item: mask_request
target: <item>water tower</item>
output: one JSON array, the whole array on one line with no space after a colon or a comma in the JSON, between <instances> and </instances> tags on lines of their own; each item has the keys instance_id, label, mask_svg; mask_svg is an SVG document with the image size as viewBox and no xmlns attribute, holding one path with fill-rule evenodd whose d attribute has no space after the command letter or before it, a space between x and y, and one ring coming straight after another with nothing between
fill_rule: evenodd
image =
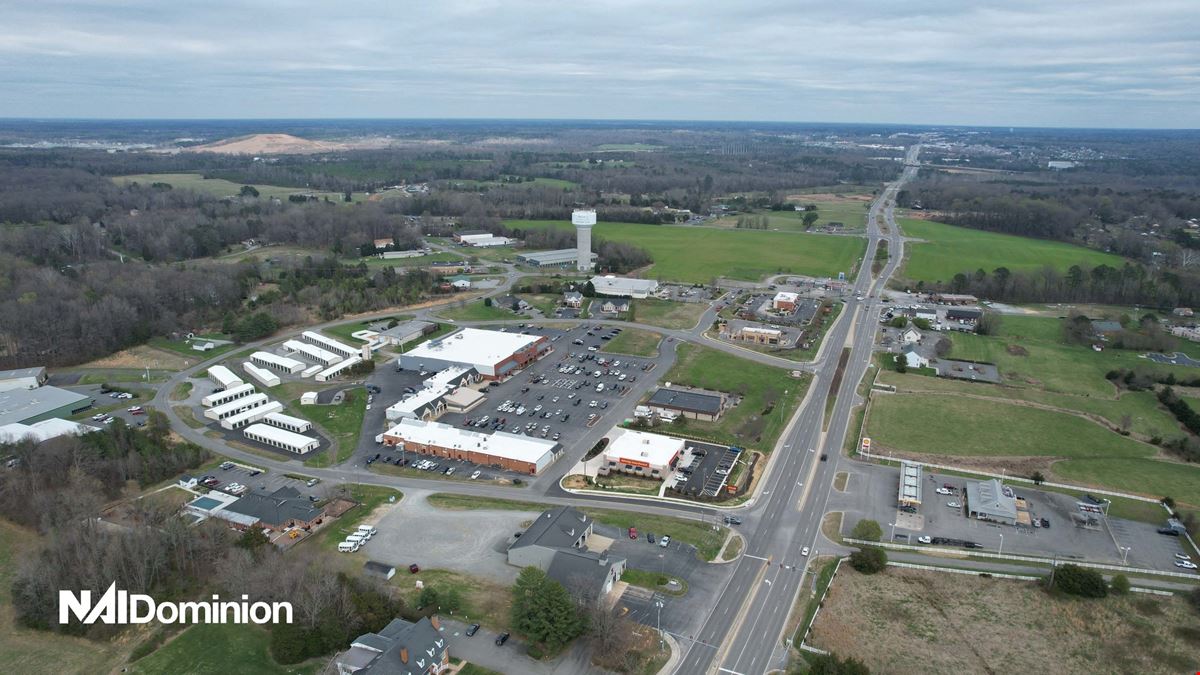
<instances>
[{"instance_id":1,"label":"water tower","mask_svg":"<svg viewBox=\"0 0 1200 675\"><path fill-rule=\"evenodd\" d=\"M579 209L572 212L572 224L576 227L577 237L577 270L581 272L590 272L592 264L591 259L591 229L596 223L596 213L594 209Z\"/></svg>"}]
</instances>

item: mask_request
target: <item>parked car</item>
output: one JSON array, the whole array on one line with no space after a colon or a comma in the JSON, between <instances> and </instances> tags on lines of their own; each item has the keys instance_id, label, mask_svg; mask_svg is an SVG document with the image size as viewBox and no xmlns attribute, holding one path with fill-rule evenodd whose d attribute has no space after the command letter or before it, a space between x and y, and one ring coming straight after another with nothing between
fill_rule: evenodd
<instances>
[{"instance_id":1,"label":"parked car","mask_svg":"<svg viewBox=\"0 0 1200 675\"><path fill-rule=\"evenodd\" d=\"M1175 566L1186 569L1194 570L1198 567L1194 562L1180 560L1175 562Z\"/></svg>"},{"instance_id":2,"label":"parked car","mask_svg":"<svg viewBox=\"0 0 1200 675\"><path fill-rule=\"evenodd\" d=\"M929 536L921 536L917 538L917 542L924 544L931 544L933 539Z\"/></svg>"},{"instance_id":3,"label":"parked car","mask_svg":"<svg viewBox=\"0 0 1200 675\"><path fill-rule=\"evenodd\" d=\"M647 542L653 544L654 544L656 540L654 534L652 533L647 533L646 538Z\"/></svg>"},{"instance_id":4,"label":"parked car","mask_svg":"<svg viewBox=\"0 0 1200 675\"><path fill-rule=\"evenodd\" d=\"M1163 528L1158 528L1157 531L1159 534L1178 537L1180 535L1179 531L1173 528L1165 527Z\"/></svg>"},{"instance_id":5,"label":"parked car","mask_svg":"<svg viewBox=\"0 0 1200 675\"><path fill-rule=\"evenodd\" d=\"M1190 561L1191 557L1187 554L1183 553L1176 553L1175 558L1179 560Z\"/></svg>"},{"instance_id":6,"label":"parked car","mask_svg":"<svg viewBox=\"0 0 1200 675\"><path fill-rule=\"evenodd\" d=\"M495 640L495 644L498 646L502 646L506 643L510 636L510 633L504 632L499 634Z\"/></svg>"},{"instance_id":7,"label":"parked car","mask_svg":"<svg viewBox=\"0 0 1200 675\"><path fill-rule=\"evenodd\" d=\"M954 493L950 489L943 487L939 487L935 492L940 495L949 495Z\"/></svg>"},{"instance_id":8,"label":"parked car","mask_svg":"<svg viewBox=\"0 0 1200 675\"><path fill-rule=\"evenodd\" d=\"M476 480L481 476L481 472L480 470L476 470L471 474L470 479L472 480Z\"/></svg>"},{"instance_id":9,"label":"parked car","mask_svg":"<svg viewBox=\"0 0 1200 675\"><path fill-rule=\"evenodd\" d=\"M308 487L312 487L316 485L320 482L320 479L316 478L312 478L306 482L306 486Z\"/></svg>"},{"instance_id":10,"label":"parked car","mask_svg":"<svg viewBox=\"0 0 1200 675\"><path fill-rule=\"evenodd\" d=\"M415 563L409 565L409 570L411 574L415 574L419 573L420 569L418 565Z\"/></svg>"},{"instance_id":11,"label":"parked car","mask_svg":"<svg viewBox=\"0 0 1200 675\"><path fill-rule=\"evenodd\" d=\"M466 629L465 633L467 637L472 637L477 633L480 628L480 624L476 623L471 625Z\"/></svg>"},{"instance_id":12,"label":"parked car","mask_svg":"<svg viewBox=\"0 0 1200 675\"><path fill-rule=\"evenodd\" d=\"M659 542L659 546L663 548L667 548L669 544L671 540L669 535L664 535Z\"/></svg>"},{"instance_id":13,"label":"parked car","mask_svg":"<svg viewBox=\"0 0 1200 675\"><path fill-rule=\"evenodd\" d=\"M956 501L951 501L946 503L947 507L956 509L961 508L962 504Z\"/></svg>"},{"instance_id":14,"label":"parked car","mask_svg":"<svg viewBox=\"0 0 1200 675\"><path fill-rule=\"evenodd\" d=\"M630 539L638 539L638 532L636 527L628 527L628 535Z\"/></svg>"}]
</instances>

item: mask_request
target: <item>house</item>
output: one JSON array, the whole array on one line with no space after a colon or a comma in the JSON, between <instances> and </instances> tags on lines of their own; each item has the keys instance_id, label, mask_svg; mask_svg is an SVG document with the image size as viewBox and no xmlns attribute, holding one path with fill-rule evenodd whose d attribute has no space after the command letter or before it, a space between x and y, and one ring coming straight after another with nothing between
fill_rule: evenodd
<instances>
[{"instance_id":1,"label":"house","mask_svg":"<svg viewBox=\"0 0 1200 675\"><path fill-rule=\"evenodd\" d=\"M921 333L915 329L910 327L900 334L900 340L902 345L909 345L918 343L922 338Z\"/></svg>"},{"instance_id":2,"label":"house","mask_svg":"<svg viewBox=\"0 0 1200 675\"><path fill-rule=\"evenodd\" d=\"M982 318L983 313L980 309L964 308L951 308L946 311L946 319L949 321L958 321L967 324L974 324Z\"/></svg>"},{"instance_id":3,"label":"house","mask_svg":"<svg viewBox=\"0 0 1200 675\"><path fill-rule=\"evenodd\" d=\"M349 649L336 657L337 675L350 675L356 673L367 675L436 675L451 667L447 640L441 633L440 619L436 616L425 617L414 623L399 619L394 619L378 633L368 633L360 636L352 642Z\"/></svg>"},{"instance_id":4,"label":"house","mask_svg":"<svg viewBox=\"0 0 1200 675\"><path fill-rule=\"evenodd\" d=\"M470 278L462 275L457 275L447 279L451 285L455 290L469 290L471 287L471 282Z\"/></svg>"},{"instance_id":5,"label":"house","mask_svg":"<svg viewBox=\"0 0 1200 675\"><path fill-rule=\"evenodd\" d=\"M309 528L318 523L324 515L324 508L315 506L313 502L304 497L295 488L284 486L269 494L250 492L225 507L224 511L242 515L254 519L258 526L278 531L291 527Z\"/></svg>"},{"instance_id":6,"label":"house","mask_svg":"<svg viewBox=\"0 0 1200 675\"><path fill-rule=\"evenodd\" d=\"M1110 320L1092 320L1091 325L1093 332L1099 335L1108 335L1118 333L1124 329L1119 322Z\"/></svg>"},{"instance_id":7,"label":"house","mask_svg":"<svg viewBox=\"0 0 1200 675\"><path fill-rule=\"evenodd\" d=\"M909 368L921 368L929 366L929 360L916 351L916 349L910 345L903 350L897 357L897 361L902 362Z\"/></svg>"},{"instance_id":8,"label":"house","mask_svg":"<svg viewBox=\"0 0 1200 675\"><path fill-rule=\"evenodd\" d=\"M619 314L628 312L631 305L629 301L617 299L617 300L609 299L604 301L601 307L601 312L611 314Z\"/></svg>"},{"instance_id":9,"label":"house","mask_svg":"<svg viewBox=\"0 0 1200 675\"><path fill-rule=\"evenodd\" d=\"M563 294L563 304L568 307L579 309L582 307L584 297L581 292L573 291L568 291Z\"/></svg>"},{"instance_id":10,"label":"house","mask_svg":"<svg viewBox=\"0 0 1200 675\"><path fill-rule=\"evenodd\" d=\"M526 301L511 295L504 295L493 300L495 306L515 312L519 312L529 309L530 305Z\"/></svg>"},{"instance_id":11,"label":"house","mask_svg":"<svg viewBox=\"0 0 1200 675\"><path fill-rule=\"evenodd\" d=\"M562 506L543 512L508 548L508 563L520 567L533 566L543 570L575 596L593 600L603 600L612 590L626 568L626 559L588 550L588 541L593 532L593 521L587 514L568 506Z\"/></svg>"},{"instance_id":12,"label":"house","mask_svg":"<svg viewBox=\"0 0 1200 675\"><path fill-rule=\"evenodd\" d=\"M178 480L177 485L182 488L187 489L193 489L197 487L199 483L198 479L194 476L187 474L183 474Z\"/></svg>"}]
</instances>

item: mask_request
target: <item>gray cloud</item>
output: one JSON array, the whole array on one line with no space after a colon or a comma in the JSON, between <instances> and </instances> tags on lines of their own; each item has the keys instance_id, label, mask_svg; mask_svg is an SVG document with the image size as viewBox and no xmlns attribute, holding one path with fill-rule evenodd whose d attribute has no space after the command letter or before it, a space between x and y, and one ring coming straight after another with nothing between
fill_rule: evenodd
<instances>
[{"instance_id":1,"label":"gray cloud","mask_svg":"<svg viewBox=\"0 0 1200 675\"><path fill-rule=\"evenodd\" d=\"M1200 41L1194 38L1200 6L1195 0L981 1L958 0L693 1L600 0L584 3L539 0L342 3L323 1L174 3L149 0L55 2L0 4L0 115L64 117L524 117L710 119L1098 126L1200 127Z\"/></svg>"}]
</instances>

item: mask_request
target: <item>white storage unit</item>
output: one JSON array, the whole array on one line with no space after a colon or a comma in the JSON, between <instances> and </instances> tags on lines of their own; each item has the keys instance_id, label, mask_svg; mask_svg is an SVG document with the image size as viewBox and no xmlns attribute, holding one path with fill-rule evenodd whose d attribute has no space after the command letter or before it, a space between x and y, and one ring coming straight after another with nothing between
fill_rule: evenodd
<instances>
[{"instance_id":1,"label":"white storage unit","mask_svg":"<svg viewBox=\"0 0 1200 675\"><path fill-rule=\"evenodd\" d=\"M225 366L217 365L208 368L208 376L210 380L219 387L227 389L241 384L244 382Z\"/></svg>"},{"instance_id":2,"label":"white storage unit","mask_svg":"<svg viewBox=\"0 0 1200 675\"><path fill-rule=\"evenodd\" d=\"M210 419L215 421L219 421L237 414L249 409L265 405L268 401L266 394L261 393L257 393L250 396L241 398L209 409L205 411L205 416Z\"/></svg>"},{"instance_id":3,"label":"white storage unit","mask_svg":"<svg viewBox=\"0 0 1200 675\"><path fill-rule=\"evenodd\" d=\"M255 441L277 448L300 454L314 450L319 447L319 440L283 429L259 423L255 423L245 428L243 434L246 438Z\"/></svg>"},{"instance_id":4,"label":"white storage unit","mask_svg":"<svg viewBox=\"0 0 1200 675\"><path fill-rule=\"evenodd\" d=\"M310 421L278 412L273 412L264 416L263 421L268 424L297 433L304 433L310 431L313 425Z\"/></svg>"},{"instance_id":5,"label":"white storage unit","mask_svg":"<svg viewBox=\"0 0 1200 675\"><path fill-rule=\"evenodd\" d=\"M270 401L265 404L257 407L251 408L242 412L226 418L220 421L222 427L229 430L237 429L251 423L256 422L273 413L277 413L283 409L282 404L277 401Z\"/></svg>"},{"instance_id":6,"label":"white storage unit","mask_svg":"<svg viewBox=\"0 0 1200 675\"><path fill-rule=\"evenodd\" d=\"M316 363L322 364L327 367L342 360L341 356L335 353L317 346L296 340L289 340L283 343L284 348Z\"/></svg>"},{"instance_id":7,"label":"white storage unit","mask_svg":"<svg viewBox=\"0 0 1200 675\"><path fill-rule=\"evenodd\" d=\"M317 364L306 368L300 375L305 378L311 377L315 375L324 369L324 366Z\"/></svg>"},{"instance_id":8,"label":"white storage unit","mask_svg":"<svg viewBox=\"0 0 1200 675\"><path fill-rule=\"evenodd\" d=\"M336 376L340 373L362 362L362 357L355 356L346 360L329 367L316 374L316 380L320 382L324 382Z\"/></svg>"},{"instance_id":9,"label":"white storage unit","mask_svg":"<svg viewBox=\"0 0 1200 675\"><path fill-rule=\"evenodd\" d=\"M252 354L250 358L253 363L258 366L293 375L298 374L307 367L305 363L286 357L276 355L268 352L259 351Z\"/></svg>"},{"instance_id":10,"label":"white storage unit","mask_svg":"<svg viewBox=\"0 0 1200 675\"><path fill-rule=\"evenodd\" d=\"M279 377L267 369L259 367L248 361L243 363L243 368L245 372L265 387L271 387L279 385L280 381Z\"/></svg>"},{"instance_id":11,"label":"white storage unit","mask_svg":"<svg viewBox=\"0 0 1200 675\"><path fill-rule=\"evenodd\" d=\"M360 353L360 350L342 343L336 340L319 333L312 331L306 331L300 336L304 341L340 355L344 358L352 357Z\"/></svg>"},{"instance_id":12,"label":"white storage unit","mask_svg":"<svg viewBox=\"0 0 1200 675\"><path fill-rule=\"evenodd\" d=\"M223 391L214 393L204 397L201 402L204 407L211 407L223 404L255 393L255 388L253 384L246 383L234 386Z\"/></svg>"}]
</instances>

